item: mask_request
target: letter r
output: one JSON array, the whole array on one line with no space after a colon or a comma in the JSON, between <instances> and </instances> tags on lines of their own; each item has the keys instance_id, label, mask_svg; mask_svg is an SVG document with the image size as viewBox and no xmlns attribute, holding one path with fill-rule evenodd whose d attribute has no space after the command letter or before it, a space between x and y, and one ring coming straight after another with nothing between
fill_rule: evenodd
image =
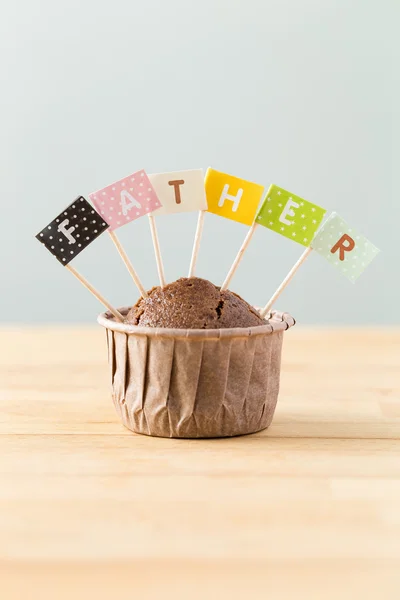
<instances>
[{"instance_id":1,"label":"letter r","mask_svg":"<svg viewBox=\"0 0 400 600\"><path fill-rule=\"evenodd\" d=\"M345 257L345 252L349 252L353 250L355 246L355 242L348 234L343 234L341 238L337 241L330 251L333 255L339 249L339 257L340 261L344 261ZM347 245L344 243L347 242Z\"/></svg>"}]
</instances>

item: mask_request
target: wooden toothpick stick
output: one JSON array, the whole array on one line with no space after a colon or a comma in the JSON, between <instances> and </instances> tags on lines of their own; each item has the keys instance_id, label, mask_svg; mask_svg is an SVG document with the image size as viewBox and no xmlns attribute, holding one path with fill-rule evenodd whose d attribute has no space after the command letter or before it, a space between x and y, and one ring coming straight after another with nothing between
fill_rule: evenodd
<instances>
[{"instance_id":1,"label":"wooden toothpick stick","mask_svg":"<svg viewBox=\"0 0 400 600\"><path fill-rule=\"evenodd\" d=\"M289 272L278 288L269 301L265 306L260 312L261 317L264 318L280 295L290 282L293 277L299 268L310 254L313 248L309 247L308 246L299 259Z\"/></svg>"},{"instance_id":2,"label":"wooden toothpick stick","mask_svg":"<svg viewBox=\"0 0 400 600\"><path fill-rule=\"evenodd\" d=\"M149 220L151 233L154 247L157 266L158 273L161 287L164 288L166 284L163 265L159 243L155 220L153 215L149 214L148 216Z\"/></svg>"},{"instance_id":3,"label":"wooden toothpick stick","mask_svg":"<svg viewBox=\"0 0 400 600\"><path fill-rule=\"evenodd\" d=\"M142 297L147 299L148 295L136 272L133 267L133 266L122 245L115 232L109 230L109 234L119 253L133 280L135 284L139 290Z\"/></svg>"},{"instance_id":4,"label":"wooden toothpick stick","mask_svg":"<svg viewBox=\"0 0 400 600\"><path fill-rule=\"evenodd\" d=\"M257 222L254 222L249 230L243 243L230 269L226 278L221 287L221 291L225 290L229 286L230 282L233 277L242 258L244 253L248 246L254 233L257 226Z\"/></svg>"},{"instance_id":5,"label":"wooden toothpick stick","mask_svg":"<svg viewBox=\"0 0 400 600\"><path fill-rule=\"evenodd\" d=\"M200 210L199 212L194 242L189 271L188 277L195 277L195 271L202 233L203 229L204 221L206 210Z\"/></svg>"},{"instance_id":6,"label":"wooden toothpick stick","mask_svg":"<svg viewBox=\"0 0 400 600\"><path fill-rule=\"evenodd\" d=\"M80 273L72 266L72 265L68 264L64 266L68 270L96 297L114 316L118 321L123 322L124 318L121 313L114 308Z\"/></svg>"}]
</instances>

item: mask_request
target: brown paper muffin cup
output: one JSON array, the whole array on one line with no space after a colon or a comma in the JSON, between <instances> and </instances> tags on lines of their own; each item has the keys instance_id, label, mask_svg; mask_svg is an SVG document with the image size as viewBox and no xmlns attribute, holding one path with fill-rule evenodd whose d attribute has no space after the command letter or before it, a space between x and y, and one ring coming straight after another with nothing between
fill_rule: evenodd
<instances>
[{"instance_id":1,"label":"brown paper muffin cup","mask_svg":"<svg viewBox=\"0 0 400 600\"><path fill-rule=\"evenodd\" d=\"M281 351L284 331L296 323L289 314L274 311L267 325L253 327L206 330L153 328L136 326L117 322L109 311L98 316L98 322L106 328L113 400L118 414L126 427L137 433L154 436L181 438L202 438L234 436L256 432L268 427L272 420L278 397L280 377ZM128 314L129 308L123 308L119 311L124 315Z\"/></svg>"}]
</instances>

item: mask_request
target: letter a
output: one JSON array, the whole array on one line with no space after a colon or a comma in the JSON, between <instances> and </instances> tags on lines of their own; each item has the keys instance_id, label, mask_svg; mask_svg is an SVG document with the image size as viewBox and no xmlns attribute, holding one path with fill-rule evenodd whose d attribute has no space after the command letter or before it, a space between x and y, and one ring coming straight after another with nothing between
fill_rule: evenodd
<instances>
[{"instance_id":1,"label":"letter a","mask_svg":"<svg viewBox=\"0 0 400 600\"><path fill-rule=\"evenodd\" d=\"M330 251L333 255L339 249L339 257L340 261L344 261L345 257L345 252L349 252L353 250L355 246L355 242L348 234L343 234L341 238L337 241ZM348 245L345 245L345 242L348 242Z\"/></svg>"},{"instance_id":2,"label":"letter a","mask_svg":"<svg viewBox=\"0 0 400 600\"><path fill-rule=\"evenodd\" d=\"M72 234L75 230L75 226L71 226L68 230L66 227L69 223L69 219L66 219L58 225L58 231L60 231L68 240L70 244L72 244L76 243L76 241Z\"/></svg>"},{"instance_id":3,"label":"letter a","mask_svg":"<svg viewBox=\"0 0 400 600\"><path fill-rule=\"evenodd\" d=\"M231 211L236 212L239 206L240 201L243 193L243 189L241 188L239 189L237 194L236 196L230 195L228 194L229 184L225 184L218 203L218 206L221 207L224 205L225 200L229 200L233 201L233 206Z\"/></svg>"},{"instance_id":4,"label":"letter a","mask_svg":"<svg viewBox=\"0 0 400 600\"><path fill-rule=\"evenodd\" d=\"M141 208L141 204L126 190L122 190L121 193L120 198L120 202L122 209L123 215L125 216L127 215L129 210L134 207L139 208ZM126 199L128 199L129 203L126 202Z\"/></svg>"}]
</instances>

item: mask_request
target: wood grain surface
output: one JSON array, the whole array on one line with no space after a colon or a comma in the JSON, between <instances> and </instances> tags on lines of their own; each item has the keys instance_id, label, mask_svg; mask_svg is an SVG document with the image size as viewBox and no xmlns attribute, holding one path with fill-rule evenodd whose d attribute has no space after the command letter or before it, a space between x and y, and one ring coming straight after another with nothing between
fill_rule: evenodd
<instances>
[{"instance_id":1,"label":"wood grain surface","mask_svg":"<svg viewBox=\"0 0 400 600\"><path fill-rule=\"evenodd\" d=\"M285 334L280 398L273 423L268 431L245 437L210 440L167 440L134 435L119 424L111 401L104 330L97 328L5 328L1 330L0 389L0 599L8 599L104 597L133 598L277 598L284 599L378 598L383 600L400 597L400 330L390 329L305 329L298 326Z\"/></svg>"}]
</instances>

